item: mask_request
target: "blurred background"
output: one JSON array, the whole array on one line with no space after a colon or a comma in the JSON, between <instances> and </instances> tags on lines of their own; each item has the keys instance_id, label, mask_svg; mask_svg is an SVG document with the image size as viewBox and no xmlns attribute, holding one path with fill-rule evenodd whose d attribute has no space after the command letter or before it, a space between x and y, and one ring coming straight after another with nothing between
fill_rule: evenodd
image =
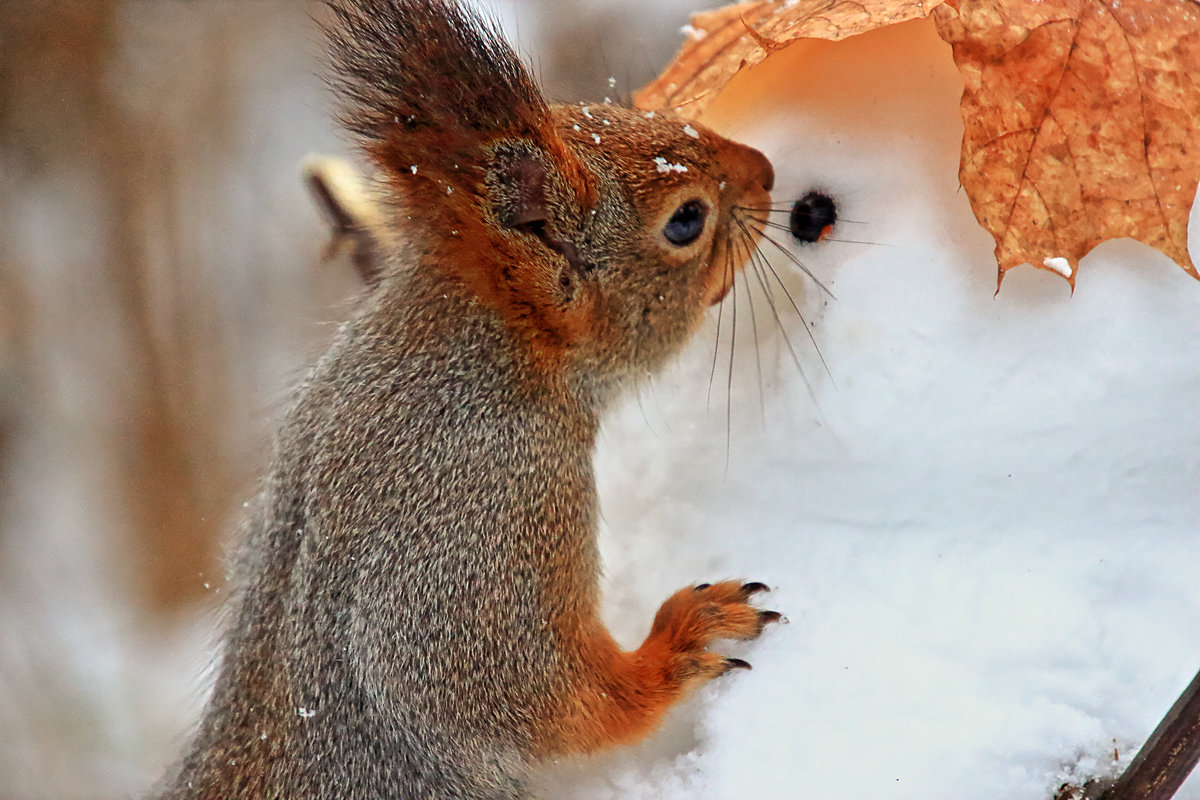
<instances>
[{"instance_id":1,"label":"blurred background","mask_svg":"<svg viewBox=\"0 0 1200 800\"><path fill-rule=\"evenodd\" d=\"M348 143L331 122L332 97L321 80L320 3L286 0L0 0L0 601L0 800L110 798L144 792L177 750L203 698L215 615L223 595L224 548L268 455L273 421L306 363L319 352L357 286L350 266L320 261L327 230L301 183L299 163L308 152L348 153ZM491 6L554 100L625 97L659 71L677 47L689 11L717 4L698 0L660 0L650 9L632 1L520 0Z\"/></svg>"}]
</instances>

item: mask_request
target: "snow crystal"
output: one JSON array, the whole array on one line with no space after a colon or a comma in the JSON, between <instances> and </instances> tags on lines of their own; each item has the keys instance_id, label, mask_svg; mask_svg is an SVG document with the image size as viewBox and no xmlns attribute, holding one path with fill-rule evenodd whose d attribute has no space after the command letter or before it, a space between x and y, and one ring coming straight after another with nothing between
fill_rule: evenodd
<instances>
[{"instance_id":1,"label":"snow crystal","mask_svg":"<svg viewBox=\"0 0 1200 800\"><path fill-rule=\"evenodd\" d=\"M697 139L701 138L699 132L693 127L689 124L685 124L683 128L683 132L687 135L693 138Z\"/></svg>"},{"instance_id":2,"label":"snow crystal","mask_svg":"<svg viewBox=\"0 0 1200 800\"><path fill-rule=\"evenodd\" d=\"M592 136L593 139L596 144L600 144L601 142L601 137L597 134L593 133Z\"/></svg>"},{"instance_id":3,"label":"snow crystal","mask_svg":"<svg viewBox=\"0 0 1200 800\"><path fill-rule=\"evenodd\" d=\"M684 173L688 172L688 168L684 165L679 163L670 163L663 157L659 156L652 159L656 165L658 172L663 173L677 172L678 173Z\"/></svg>"},{"instance_id":4,"label":"snow crystal","mask_svg":"<svg viewBox=\"0 0 1200 800\"><path fill-rule=\"evenodd\" d=\"M410 165L410 170L413 175L417 174L418 170L418 169L417 165L413 164L414 165Z\"/></svg>"},{"instance_id":5,"label":"snow crystal","mask_svg":"<svg viewBox=\"0 0 1200 800\"><path fill-rule=\"evenodd\" d=\"M298 707L297 712L298 716L304 719L309 719L315 716L317 710L313 709L309 709L305 707Z\"/></svg>"}]
</instances>

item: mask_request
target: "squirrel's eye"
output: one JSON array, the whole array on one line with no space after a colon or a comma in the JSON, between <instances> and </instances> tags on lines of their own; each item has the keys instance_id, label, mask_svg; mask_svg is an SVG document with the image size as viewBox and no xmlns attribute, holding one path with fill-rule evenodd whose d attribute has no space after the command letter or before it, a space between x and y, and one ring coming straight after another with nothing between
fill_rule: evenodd
<instances>
[{"instance_id":1,"label":"squirrel's eye","mask_svg":"<svg viewBox=\"0 0 1200 800\"><path fill-rule=\"evenodd\" d=\"M671 243L680 247L688 245L695 241L703 231L707 210L706 206L698 200L690 200L681 205L673 214L663 229L663 235Z\"/></svg>"}]
</instances>

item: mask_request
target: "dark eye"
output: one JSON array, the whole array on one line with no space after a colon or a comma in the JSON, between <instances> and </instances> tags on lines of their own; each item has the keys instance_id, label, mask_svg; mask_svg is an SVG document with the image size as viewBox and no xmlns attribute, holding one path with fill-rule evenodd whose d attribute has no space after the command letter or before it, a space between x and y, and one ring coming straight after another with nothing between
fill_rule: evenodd
<instances>
[{"instance_id":1,"label":"dark eye","mask_svg":"<svg viewBox=\"0 0 1200 800\"><path fill-rule=\"evenodd\" d=\"M695 241L703 231L707 210L706 206L698 200L691 200L681 205L673 214L663 229L663 235L672 244L680 247L688 245Z\"/></svg>"}]
</instances>

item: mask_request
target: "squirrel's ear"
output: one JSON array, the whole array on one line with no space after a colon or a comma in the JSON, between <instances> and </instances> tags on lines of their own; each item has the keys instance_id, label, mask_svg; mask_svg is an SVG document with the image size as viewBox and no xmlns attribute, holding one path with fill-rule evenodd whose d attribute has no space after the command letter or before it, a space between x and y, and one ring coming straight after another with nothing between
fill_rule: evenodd
<instances>
[{"instance_id":1,"label":"squirrel's ear","mask_svg":"<svg viewBox=\"0 0 1200 800\"><path fill-rule=\"evenodd\" d=\"M544 221L548 218L546 184L548 176L546 168L541 159L528 153L501 156L502 163L499 172L499 183L502 188L498 199L501 207L497 209L497 215L503 225L512 228L528 227Z\"/></svg>"},{"instance_id":2,"label":"squirrel's ear","mask_svg":"<svg viewBox=\"0 0 1200 800\"><path fill-rule=\"evenodd\" d=\"M547 185L552 179L546 158L558 166L557 160L537 151L518 146L498 148L494 154L495 164L489 179L496 218L505 227L519 230L537 237L549 249L561 255L580 273L592 268L581 259L578 249L571 242L556 238L546 226L551 217Z\"/></svg>"},{"instance_id":3,"label":"squirrel's ear","mask_svg":"<svg viewBox=\"0 0 1200 800\"><path fill-rule=\"evenodd\" d=\"M562 143L545 100L523 64L492 24L482 22L453 0L328 0L334 19L327 29L337 86L343 99L343 123L361 138L365 150L380 169L407 184L427 179L446 185L473 183L487 163L489 147L502 140L530 142L543 151L570 177L582 169Z\"/></svg>"},{"instance_id":4,"label":"squirrel's ear","mask_svg":"<svg viewBox=\"0 0 1200 800\"><path fill-rule=\"evenodd\" d=\"M327 261L346 251L351 262L365 285L370 288L379 283L384 261L384 233L386 228L375 200L370 197L362 177L351 165L341 159L311 155L305 158L302 165L306 182L314 199L330 226L331 238L324 251L323 259Z\"/></svg>"}]
</instances>

